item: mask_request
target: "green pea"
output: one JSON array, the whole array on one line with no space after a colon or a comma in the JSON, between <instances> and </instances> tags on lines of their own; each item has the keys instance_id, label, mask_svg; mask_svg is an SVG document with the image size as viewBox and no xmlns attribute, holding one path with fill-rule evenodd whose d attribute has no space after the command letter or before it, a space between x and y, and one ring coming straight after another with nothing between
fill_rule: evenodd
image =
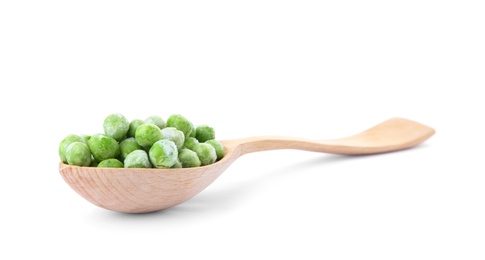
<instances>
[{"instance_id":1,"label":"green pea","mask_svg":"<svg viewBox=\"0 0 485 260\"><path fill-rule=\"evenodd\" d=\"M163 139L158 141L153 144L149 151L149 157L152 164L157 168L169 168L173 166L176 162L178 158L178 153L177 148L174 142L167 140Z\"/></svg>"},{"instance_id":2,"label":"green pea","mask_svg":"<svg viewBox=\"0 0 485 260\"><path fill-rule=\"evenodd\" d=\"M135 138L139 145L140 145L145 148L148 148L152 146L157 141L162 139L162 135L161 131L156 125L152 124L141 124L137 129L135 134Z\"/></svg>"},{"instance_id":3,"label":"green pea","mask_svg":"<svg viewBox=\"0 0 485 260\"><path fill-rule=\"evenodd\" d=\"M211 164L215 162L217 158L217 155L215 149L212 145L205 143L200 143L194 147L194 151L200 159L201 163L202 166Z\"/></svg>"},{"instance_id":4,"label":"green pea","mask_svg":"<svg viewBox=\"0 0 485 260\"><path fill-rule=\"evenodd\" d=\"M224 155L224 146L218 141L213 139L205 142L205 143L209 144L214 147L216 152L217 158L217 160L220 160Z\"/></svg>"},{"instance_id":5,"label":"green pea","mask_svg":"<svg viewBox=\"0 0 485 260\"><path fill-rule=\"evenodd\" d=\"M134 137L132 137L125 139L119 143L120 149L120 155L122 160L125 160L126 156L135 150L140 150L144 149L139 145Z\"/></svg>"},{"instance_id":6,"label":"green pea","mask_svg":"<svg viewBox=\"0 0 485 260\"><path fill-rule=\"evenodd\" d=\"M129 121L122 115L118 113L119 114L112 114L106 117L103 124L103 128L106 135L111 137L115 139L117 141L121 141L126 135L129 129Z\"/></svg>"},{"instance_id":7,"label":"green pea","mask_svg":"<svg viewBox=\"0 0 485 260\"><path fill-rule=\"evenodd\" d=\"M136 150L127 155L124 161L124 168L151 168L152 166L148 157L147 153L143 150Z\"/></svg>"},{"instance_id":8,"label":"green pea","mask_svg":"<svg viewBox=\"0 0 485 260\"><path fill-rule=\"evenodd\" d=\"M154 115L145 119L144 123L154 124L155 125L159 127L159 129L162 129L166 127L166 124L164 120L159 116Z\"/></svg>"},{"instance_id":9,"label":"green pea","mask_svg":"<svg viewBox=\"0 0 485 260\"><path fill-rule=\"evenodd\" d=\"M179 114L172 114L167 120L166 126L169 127L174 127L183 132L185 137L191 136L190 135L194 126L193 125L190 121L181 115Z\"/></svg>"},{"instance_id":10,"label":"green pea","mask_svg":"<svg viewBox=\"0 0 485 260\"><path fill-rule=\"evenodd\" d=\"M89 135L80 135L80 136L85 144L87 144L88 140L92 137Z\"/></svg>"},{"instance_id":11,"label":"green pea","mask_svg":"<svg viewBox=\"0 0 485 260\"><path fill-rule=\"evenodd\" d=\"M205 125L201 125L196 127L196 139L198 139L198 141L202 143L209 140L215 139L215 132L213 128L209 126Z\"/></svg>"},{"instance_id":12,"label":"green pea","mask_svg":"<svg viewBox=\"0 0 485 260\"><path fill-rule=\"evenodd\" d=\"M92 154L96 160L101 161L106 159L115 158L120 154L119 144L115 139L109 136L102 134L96 134L91 136L91 137L88 141L88 146Z\"/></svg>"},{"instance_id":13,"label":"green pea","mask_svg":"<svg viewBox=\"0 0 485 260\"><path fill-rule=\"evenodd\" d=\"M131 121L129 125L129 129L127 135L127 137L135 137L136 130L140 125L144 124L144 121L139 119L135 119Z\"/></svg>"},{"instance_id":14,"label":"green pea","mask_svg":"<svg viewBox=\"0 0 485 260\"><path fill-rule=\"evenodd\" d=\"M197 167L201 165L201 162L196 153L196 152L193 151L186 148L184 148L179 152L178 157L179 161L180 161L183 168Z\"/></svg>"},{"instance_id":15,"label":"green pea","mask_svg":"<svg viewBox=\"0 0 485 260\"><path fill-rule=\"evenodd\" d=\"M176 145L178 150L182 149L183 148L185 139L184 136L183 132L173 127L167 127L161 130L162 136L162 138L168 140L173 141Z\"/></svg>"},{"instance_id":16,"label":"green pea","mask_svg":"<svg viewBox=\"0 0 485 260\"><path fill-rule=\"evenodd\" d=\"M170 168L182 168L182 164L178 159L173 166Z\"/></svg>"},{"instance_id":17,"label":"green pea","mask_svg":"<svg viewBox=\"0 0 485 260\"><path fill-rule=\"evenodd\" d=\"M89 166L91 163L91 155L90 150L86 144L82 142L72 142L66 149L66 158L69 165L85 166Z\"/></svg>"},{"instance_id":18,"label":"green pea","mask_svg":"<svg viewBox=\"0 0 485 260\"><path fill-rule=\"evenodd\" d=\"M101 161L97 166L97 167L102 168L124 168L124 164L120 161L117 159L108 159Z\"/></svg>"},{"instance_id":19,"label":"green pea","mask_svg":"<svg viewBox=\"0 0 485 260\"><path fill-rule=\"evenodd\" d=\"M60 142L59 147L59 156L61 160L63 163L67 163L66 154L65 156L66 150L66 149L71 143L76 142L83 142L83 138L77 135L71 134L67 136Z\"/></svg>"},{"instance_id":20,"label":"green pea","mask_svg":"<svg viewBox=\"0 0 485 260\"><path fill-rule=\"evenodd\" d=\"M195 139L196 135L196 128L192 123L192 130L189 136L190 137L194 137Z\"/></svg>"},{"instance_id":21,"label":"green pea","mask_svg":"<svg viewBox=\"0 0 485 260\"><path fill-rule=\"evenodd\" d=\"M187 137L184 143L184 147L190 149L190 150L194 150L195 145L199 144L199 142L196 138L192 137L188 137L188 139Z\"/></svg>"}]
</instances>

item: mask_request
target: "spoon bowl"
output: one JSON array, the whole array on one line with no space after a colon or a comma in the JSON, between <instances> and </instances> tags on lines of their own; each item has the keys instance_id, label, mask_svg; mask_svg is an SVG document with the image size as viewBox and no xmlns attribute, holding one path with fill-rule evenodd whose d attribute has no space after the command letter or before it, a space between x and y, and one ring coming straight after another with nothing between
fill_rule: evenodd
<instances>
[{"instance_id":1,"label":"spoon bowl","mask_svg":"<svg viewBox=\"0 0 485 260\"><path fill-rule=\"evenodd\" d=\"M356 135L339 139L319 141L297 138L272 136L258 137L221 141L225 149L225 155L221 160L213 164L201 167L172 169L138 168L105 168L72 166L60 162L59 167L60 174L69 186L85 199L98 206L113 211L128 213L142 213L162 210L183 203L199 193L208 186L224 172L236 159L245 154L254 152L279 149L295 149L318 152L349 155L362 155L384 153L411 148L423 142L434 134L435 130L422 124L404 118L392 118Z\"/></svg>"}]
</instances>

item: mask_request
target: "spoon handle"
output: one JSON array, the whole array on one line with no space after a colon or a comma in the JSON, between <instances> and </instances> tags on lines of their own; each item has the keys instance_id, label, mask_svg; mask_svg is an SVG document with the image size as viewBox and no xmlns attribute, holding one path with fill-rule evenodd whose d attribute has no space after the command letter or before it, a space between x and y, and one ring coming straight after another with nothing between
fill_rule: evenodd
<instances>
[{"instance_id":1,"label":"spoon handle","mask_svg":"<svg viewBox=\"0 0 485 260\"><path fill-rule=\"evenodd\" d=\"M348 137L338 139L318 141L300 138L271 136L261 137L254 137L224 141L224 145L239 156L249 153L269 150L282 149L294 149L327 153L353 155L361 155L382 153L396 151L410 148L421 143L430 137L435 133L434 129L414 121L401 118L392 118L358 134Z\"/></svg>"}]
</instances>

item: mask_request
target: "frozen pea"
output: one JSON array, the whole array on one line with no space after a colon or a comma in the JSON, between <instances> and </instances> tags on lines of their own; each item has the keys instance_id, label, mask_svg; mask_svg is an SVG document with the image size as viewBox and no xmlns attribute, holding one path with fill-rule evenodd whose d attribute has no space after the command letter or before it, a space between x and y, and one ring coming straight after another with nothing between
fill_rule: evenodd
<instances>
[{"instance_id":1,"label":"frozen pea","mask_svg":"<svg viewBox=\"0 0 485 260\"><path fill-rule=\"evenodd\" d=\"M131 121L129 125L129 129L127 135L127 137L135 137L136 130L140 125L144 124L144 121L139 119L135 119Z\"/></svg>"},{"instance_id":2,"label":"frozen pea","mask_svg":"<svg viewBox=\"0 0 485 260\"><path fill-rule=\"evenodd\" d=\"M185 137L189 137L191 133L193 128L193 124L187 119L181 115L179 114L172 114L167 120L166 126L169 127L174 127L183 132Z\"/></svg>"},{"instance_id":3,"label":"frozen pea","mask_svg":"<svg viewBox=\"0 0 485 260\"><path fill-rule=\"evenodd\" d=\"M209 144L214 147L216 152L217 158L217 160L220 160L224 155L224 146L218 141L213 139L205 142L205 143Z\"/></svg>"},{"instance_id":4,"label":"frozen pea","mask_svg":"<svg viewBox=\"0 0 485 260\"><path fill-rule=\"evenodd\" d=\"M126 135L129 129L129 121L122 115L118 113L116 114L112 114L106 117L103 124L104 133L108 136L112 137L113 138L117 141L121 141Z\"/></svg>"},{"instance_id":5,"label":"frozen pea","mask_svg":"<svg viewBox=\"0 0 485 260\"><path fill-rule=\"evenodd\" d=\"M173 166L170 168L182 168L182 165L180 161L178 159Z\"/></svg>"},{"instance_id":6,"label":"frozen pea","mask_svg":"<svg viewBox=\"0 0 485 260\"><path fill-rule=\"evenodd\" d=\"M80 135L80 136L85 144L87 144L88 140L92 137L89 135Z\"/></svg>"},{"instance_id":7,"label":"frozen pea","mask_svg":"<svg viewBox=\"0 0 485 260\"><path fill-rule=\"evenodd\" d=\"M72 134L71 134L67 136L60 142L59 147L59 156L61 160L63 163L67 163L66 154L65 156L66 150L66 149L71 143L76 142L83 142L83 138L80 136Z\"/></svg>"},{"instance_id":8,"label":"frozen pea","mask_svg":"<svg viewBox=\"0 0 485 260\"><path fill-rule=\"evenodd\" d=\"M117 159L108 159L101 161L97 166L97 167L102 168L123 168L124 166L122 162Z\"/></svg>"},{"instance_id":9,"label":"frozen pea","mask_svg":"<svg viewBox=\"0 0 485 260\"><path fill-rule=\"evenodd\" d=\"M197 146L196 144L193 151L197 154L202 166L211 164L215 162L217 158L217 155L215 149L212 145L205 143L199 143Z\"/></svg>"},{"instance_id":10,"label":"frozen pea","mask_svg":"<svg viewBox=\"0 0 485 260\"><path fill-rule=\"evenodd\" d=\"M181 150L178 155L178 158L181 163L183 168L197 167L201 165L201 162L196 153L196 152L193 151L186 148L185 148Z\"/></svg>"},{"instance_id":11,"label":"frozen pea","mask_svg":"<svg viewBox=\"0 0 485 260\"><path fill-rule=\"evenodd\" d=\"M198 141L202 143L207 141L210 140L215 139L215 132L213 128L209 126L205 125L201 125L196 127L196 139L198 139Z\"/></svg>"},{"instance_id":12,"label":"frozen pea","mask_svg":"<svg viewBox=\"0 0 485 260\"><path fill-rule=\"evenodd\" d=\"M140 145L145 148L148 148L152 146L157 141L162 139L162 135L161 131L156 125L152 124L145 124L147 123L140 125L137 129L135 134L135 138L139 145Z\"/></svg>"},{"instance_id":13,"label":"frozen pea","mask_svg":"<svg viewBox=\"0 0 485 260\"><path fill-rule=\"evenodd\" d=\"M119 143L120 149L120 155L122 160L124 160L128 154L135 150L142 150L143 148L139 145L134 137L130 137L126 139Z\"/></svg>"},{"instance_id":14,"label":"frozen pea","mask_svg":"<svg viewBox=\"0 0 485 260\"><path fill-rule=\"evenodd\" d=\"M136 150L127 155L124 161L124 168L151 168L152 166L149 160L147 153L143 150Z\"/></svg>"},{"instance_id":15,"label":"frozen pea","mask_svg":"<svg viewBox=\"0 0 485 260\"><path fill-rule=\"evenodd\" d=\"M194 137L195 139L196 135L196 129L195 125L192 124L192 130L189 136L190 137Z\"/></svg>"},{"instance_id":16,"label":"frozen pea","mask_svg":"<svg viewBox=\"0 0 485 260\"><path fill-rule=\"evenodd\" d=\"M173 127L167 127L161 130L162 136L162 138L168 140L173 141L176 145L178 150L182 149L183 148L185 139L184 136L183 132Z\"/></svg>"},{"instance_id":17,"label":"frozen pea","mask_svg":"<svg viewBox=\"0 0 485 260\"><path fill-rule=\"evenodd\" d=\"M66 158L69 165L86 166L90 166L91 162L91 155L90 150L86 144L82 142L72 142L66 149Z\"/></svg>"},{"instance_id":18,"label":"frozen pea","mask_svg":"<svg viewBox=\"0 0 485 260\"><path fill-rule=\"evenodd\" d=\"M145 119L144 123L154 124L155 125L159 127L159 129L162 129L166 127L166 124L164 120L159 116L154 115Z\"/></svg>"},{"instance_id":19,"label":"frozen pea","mask_svg":"<svg viewBox=\"0 0 485 260\"><path fill-rule=\"evenodd\" d=\"M176 162L178 158L178 151L175 143L169 140L162 139L158 141L153 144L149 151L149 156L150 160L154 167L159 168L169 168L173 166Z\"/></svg>"},{"instance_id":20,"label":"frozen pea","mask_svg":"<svg viewBox=\"0 0 485 260\"><path fill-rule=\"evenodd\" d=\"M187 137L184 143L184 147L189 149L192 150L194 149L195 145L199 144L199 142L196 138L192 137L188 137L188 139Z\"/></svg>"},{"instance_id":21,"label":"frozen pea","mask_svg":"<svg viewBox=\"0 0 485 260\"><path fill-rule=\"evenodd\" d=\"M102 134L96 134L92 135L88 142L89 149L90 149L92 154L97 161L101 161L106 159L115 158L120 154L120 150L118 142L113 138L109 136Z\"/></svg>"}]
</instances>

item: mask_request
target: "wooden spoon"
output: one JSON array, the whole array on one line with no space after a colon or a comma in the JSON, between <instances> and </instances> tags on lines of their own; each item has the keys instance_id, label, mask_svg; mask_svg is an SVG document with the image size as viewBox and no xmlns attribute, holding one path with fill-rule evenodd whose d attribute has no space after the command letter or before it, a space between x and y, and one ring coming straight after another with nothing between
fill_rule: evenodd
<instances>
[{"instance_id":1,"label":"wooden spoon","mask_svg":"<svg viewBox=\"0 0 485 260\"><path fill-rule=\"evenodd\" d=\"M87 200L100 207L113 211L129 213L141 213L162 210L183 203L197 194L209 185L240 156L249 153L268 150L281 149L297 149L318 152L349 155L361 155L382 153L406 149L421 143L430 137L435 133L434 129L410 120L399 118L393 118L375 126L357 135L339 139L323 141L318 141L296 138L270 136L221 141L225 148L225 156L219 161L211 165L193 168L169 169L113 168L104 168L72 166L60 163L59 168L61 174L65 181L78 193Z\"/></svg>"}]
</instances>

